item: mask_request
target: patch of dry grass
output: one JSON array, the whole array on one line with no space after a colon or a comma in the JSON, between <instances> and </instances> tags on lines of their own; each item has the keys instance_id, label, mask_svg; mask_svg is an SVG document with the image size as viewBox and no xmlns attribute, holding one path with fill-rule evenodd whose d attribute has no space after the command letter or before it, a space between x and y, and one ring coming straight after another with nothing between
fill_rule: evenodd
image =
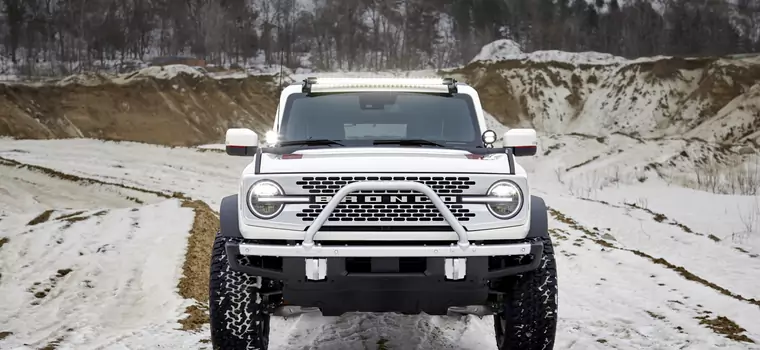
<instances>
[{"instance_id":1,"label":"patch of dry grass","mask_svg":"<svg viewBox=\"0 0 760 350\"><path fill-rule=\"evenodd\" d=\"M43 347L38 350L53 350L57 349L60 344L63 340L64 338L62 337L60 337L56 339L47 344Z\"/></svg>"},{"instance_id":2,"label":"patch of dry grass","mask_svg":"<svg viewBox=\"0 0 760 350\"><path fill-rule=\"evenodd\" d=\"M579 231L583 233L590 238L595 240L599 235L595 232L579 224L578 222L555 209L549 208L549 214L557 220L566 224L572 228Z\"/></svg>"},{"instance_id":3,"label":"patch of dry grass","mask_svg":"<svg viewBox=\"0 0 760 350\"><path fill-rule=\"evenodd\" d=\"M583 162L569 167L565 169L565 171L569 171L581 167L590 163L600 158L600 156L598 155L590 159Z\"/></svg>"},{"instance_id":4,"label":"patch of dry grass","mask_svg":"<svg viewBox=\"0 0 760 350\"><path fill-rule=\"evenodd\" d=\"M55 219L56 220L62 220L66 219L80 215L84 213L84 211L78 211L73 213L60 216Z\"/></svg>"},{"instance_id":5,"label":"patch of dry grass","mask_svg":"<svg viewBox=\"0 0 760 350\"><path fill-rule=\"evenodd\" d=\"M209 148L197 148L196 151L198 152L205 153L209 152L218 153L226 153L226 151L221 149Z\"/></svg>"},{"instance_id":6,"label":"patch of dry grass","mask_svg":"<svg viewBox=\"0 0 760 350\"><path fill-rule=\"evenodd\" d=\"M40 224L48 221L54 211L55 210L47 210L42 213L30 221L27 225L28 226L32 226Z\"/></svg>"},{"instance_id":7,"label":"patch of dry grass","mask_svg":"<svg viewBox=\"0 0 760 350\"><path fill-rule=\"evenodd\" d=\"M637 250L631 250L625 249L637 255L648 259L654 263L664 266L669 269L676 272L686 279L703 285L735 299L759 306L760 306L760 301L755 299L747 298L732 292L725 288L704 279L694 274L687 270L682 266L675 265L662 258L655 258L650 255Z\"/></svg>"},{"instance_id":8,"label":"patch of dry grass","mask_svg":"<svg viewBox=\"0 0 760 350\"><path fill-rule=\"evenodd\" d=\"M704 234L695 232L687 226L674 220L670 219L666 216L664 214L655 212L650 209L646 208L635 203L623 203L628 207L635 209L641 210L653 216L654 220L660 223L664 222L670 225L679 227L685 232L700 236L705 236Z\"/></svg>"},{"instance_id":9,"label":"patch of dry grass","mask_svg":"<svg viewBox=\"0 0 760 350\"><path fill-rule=\"evenodd\" d=\"M208 291L211 253L215 237L220 225L219 219L211 208L204 202L196 200L184 200L182 206L194 209L195 217L190 234L183 270L183 275L178 284L180 295L185 298L194 299L200 304L208 303ZM180 321L184 330L197 330L205 323L210 322L205 308L197 305L191 305L185 312L190 316ZM175 196L185 198L181 193Z\"/></svg>"},{"instance_id":10,"label":"patch of dry grass","mask_svg":"<svg viewBox=\"0 0 760 350\"><path fill-rule=\"evenodd\" d=\"M127 196L126 199L134 202L138 204L144 204L144 201L140 200L140 199L135 197Z\"/></svg>"},{"instance_id":11,"label":"patch of dry grass","mask_svg":"<svg viewBox=\"0 0 760 350\"><path fill-rule=\"evenodd\" d=\"M45 298L56 286L59 280L64 277L71 273L73 270L69 268L59 269L54 276L50 277L45 284L39 282L35 282L34 285L27 290L28 292L32 293L35 298L40 299ZM31 304L36 305L36 301Z\"/></svg>"},{"instance_id":12,"label":"patch of dry grass","mask_svg":"<svg viewBox=\"0 0 760 350\"><path fill-rule=\"evenodd\" d=\"M741 327L733 321L723 316L718 316L711 319L707 316L695 317L700 320L700 324L703 325L717 333L722 335L729 339L742 342L755 343L754 341L742 333L746 332L746 329Z\"/></svg>"},{"instance_id":13,"label":"patch of dry grass","mask_svg":"<svg viewBox=\"0 0 760 350\"><path fill-rule=\"evenodd\" d=\"M667 317L664 316L651 311L647 310L647 314L649 314L649 316L655 319L662 320L663 320Z\"/></svg>"},{"instance_id":14,"label":"patch of dry grass","mask_svg":"<svg viewBox=\"0 0 760 350\"><path fill-rule=\"evenodd\" d=\"M74 223L87 220L89 217L78 216L76 217L70 217L62 220L65 221L68 223Z\"/></svg>"}]
</instances>

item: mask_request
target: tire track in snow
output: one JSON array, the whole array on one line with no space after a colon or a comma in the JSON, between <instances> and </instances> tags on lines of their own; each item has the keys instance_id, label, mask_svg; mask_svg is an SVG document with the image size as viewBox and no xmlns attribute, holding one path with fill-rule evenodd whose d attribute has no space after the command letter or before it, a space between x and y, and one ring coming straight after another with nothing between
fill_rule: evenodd
<instances>
[{"instance_id":1,"label":"tire track in snow","mask_svg":"<svg viewBox=\"0 0 760 350\"><path fill-rule=\"evenodd\" d=\"M588 256L589 252L599 251L607 255L619 256L614 269L615 276L603 277L594 285L602 287L611 283L623 273L630 280L626 286L633 291L646 292L653 296L651 300L634 304L639 310L644 312L652 321L669 323L672 327L668 336L672 347L692 346L696 340L705 341L697 335L707 329L733 340L743 340L745 344L753 343L752 336L757 339L760 334L757 328L750 330L748 338L744 329L729 319L722 316L709 320L713 316L717 316L710 309L731 313L740 317L745 325L755 324L746 321L753 318L749 314L760 315L757 309L745 309L753 305L745 300L724 292L714 286L688 276L693 276L681 267L674 267L662 259L656 259L644 253L607 242L595 232L583 226L573 219L550 207L549 212L553 220L564 225L567 229L558 228L550 223L552 237L555 242L557 253L571 260ZM617 337L647 337L635 324L625 320L625 317L603 327L612 328ZM628 267L622 262L636 259L632 257L648 259L652 264L648 266L636 264L635 270L640 273L650 272L648 278L636 281L636 277L625 272ZM731 306L727 307L720 296L729 297ZM709 288L694 288L692 282L697 282ZM591 249L582 242L589 242L600 248ZM594 272L594 266L587 266L585 274ZM588 251L577 254L567 251L580 249ZM656 299L663 299L657 306L650 303ZM745 312L729 311L737 307L743 308ZM617 298L628 299L625 295L614 293ZM569 290L561 285L560 290L565 291ZM738 343L730 343L731 348L735 347ZM723 322L716 327L713 322ZM716 307L708 304L723 304ZM663 267L669 272L661 272ZM562 265L574 265L566 262ZM620 288L611 284L611 288ZM622 257L621 253L630 254ZM673 279L674 275L682 278Z\"/></svg>"},{"instance_id":2,"label":"tire track in snow","mask_svg":"<svg viewBox=\"0 0 760 350\"><path fill-rule=\"evenodd\" d=\"M204 242L209 241L202 236L208 236L210 231L209 226L218 226L218 214L201 201L195 201L180 192L158 191L71 174L43 166L24 163L16 160L0 157L0 165L27 169L55 179L66 181L85 186L109 186L152 195L162 199L177 199L181 201L183 207L191 207L195 213L195 217L187 243L187 254L182 266L183 276L178 283L179 293L183 298L196 301L198 305L187 306L186 314L178 320L185 330L196 330L208 323L208 317L202 308L207 302L208 297L203 286L203 278L209 277L207 272L200 279L201 283L197 283L199 274L204 272L206 256L210 256L210 244L208 247L198 245L198 241ZM131 238L140 224L138 218L132 217L132 224L126 235ZM125 195L127 200L142 204L139 199ZM216 223L211 222L216 219Z\"/></svg>"},{"instance_id":3,"label":"tire track in snow","mask_svg":"<svg viewBox=\"0 0 760 350\"><path fill-rule=\"evenodd\" d=\"M555 219L569 225L570 227L583 232L585 237L590 239L598 244L611 248L624 250L632 253L649 260L653 263L661 265L680 274L684 278L691 281L697 282L732 298L752 304L760 307L760 300L745 297L707 280L692 273L685 268L671 263L663 258L657 258L640 250L632 249L613 245L602 238L599 234L580 225L577 221L554 209L550 209L549 213ZM637 206L626 203L632 209L636 209L641 210L650 214L657 218L657 215L662 215L664 219L655 221L662 223L680 227L684 232L701 236L706 235L694 232L686 226L675 221L675 223L663 222L666 218L663 214L656 213ZM590 201L618 208L624 208L620 206L615 206L607 202L587 199L583 199Z\"/></svg>"},{"instance_id":4,"label":"tire track in snow","mask_svg":"<svg viewBox=\"0 0 760 350\"><path fill-rule=\"evenodd\" d=\"M727 289L705 279L695 275L684 268L673 264L662 258L656 258L639 250L629 249L624 247L616 246L603 239L599 234L580 225L577 221L554 209L549 209L549 213L554 219L564 223L575 229L584 233L584 238L591 240L598 244L611 249L617 249L627 251L647 259L656 264L661 265L680 274L685 279L697 282L735 299L755 305L760 307L760 301L755 299L747 298L732 292Z\"/></svg>"},{"instance_id":5,"label":"tire track in snow","mask_svg":"<svg viewBox=\"0 0 760 350\"><path fill-rule=\"evenodd\" d=\"M11 159L5 158L0 156L0 161L4 165L10 165L25 168L43 173L51 177L63 180L90 185L96 184L100 185L120 187L121 188L155 195L164 198L178 198L181 194L177 192L168 194L163 192L150 190L127 185L90 178L69 174L50 168L24 163Z\"/></svg>"}]
</instances>

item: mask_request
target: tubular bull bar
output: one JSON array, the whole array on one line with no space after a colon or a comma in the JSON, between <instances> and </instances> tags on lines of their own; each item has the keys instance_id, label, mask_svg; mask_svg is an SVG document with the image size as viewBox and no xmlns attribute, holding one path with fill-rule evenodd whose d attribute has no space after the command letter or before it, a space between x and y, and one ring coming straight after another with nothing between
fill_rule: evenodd
<instances>
[{"instance_id":1,"label":"tubular bull bar","mask_svg":"<svg viewBox=\"0 0 760 350\"><path fill-rule=\"evenodd\" d=\"M335 194L305 233L303 241L295 245L278 245L243 243L238 244L240 255L255 256L304 257L306 266L306 279L311 280L322 280L326 278L327 258L366 257L443 257L446 277L453 280L465 279L467 257L498 256L517 256L530 254L537 249L530 243L498 244L480 245L470 243L468 233L433 189L424 184L411 181L364 181L346 184ZM382 246L325 246L315 242L314 238L329 217L344 198L354 192L369 190L403 190L419 192L427 196L436 207L445 220L458 236L457 244L445 245Z\"/></svg>"}]
</instances>

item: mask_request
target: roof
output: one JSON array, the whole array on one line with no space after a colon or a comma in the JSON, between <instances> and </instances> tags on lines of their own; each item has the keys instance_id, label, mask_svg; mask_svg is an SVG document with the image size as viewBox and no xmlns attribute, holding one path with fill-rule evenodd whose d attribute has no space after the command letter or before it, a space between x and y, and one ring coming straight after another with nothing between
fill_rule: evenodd
<instances>
[{"instance_id":1,"label":"roof","mask_svg":"<svg viewBox=\"0 0 760 350\"><path fill-rule=\"evenodd\" d=\"M440 93L456 93L458 85L464 85L451 78L396 78L378 77L356 78L309 77L300 83L303 92L325 93L351 91L390 91L413 92Z\"/></svg>"}]
</instances>

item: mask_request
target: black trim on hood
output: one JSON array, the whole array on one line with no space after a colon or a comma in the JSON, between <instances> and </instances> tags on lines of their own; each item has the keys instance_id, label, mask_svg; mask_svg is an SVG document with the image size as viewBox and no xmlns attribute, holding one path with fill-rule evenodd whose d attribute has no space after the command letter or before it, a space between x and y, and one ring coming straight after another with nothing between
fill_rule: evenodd
<instances>
[{"instance_id":1,"label":"black trim on hood","mask_svg":"<svg viewBox=\"0 0 760 350\"><path fill-rule=\"evenodd\" d=\"M517 175L509 172L478 172L456 171L439 172L421 171L405 171L401 172L397 171L332 171L328 172L322 171L323 172L303 171L294 171L292 172L271 172L261 173L259 174L276 175L291 175L295 174L302 175L337 174L410 174L440 174L483 175Z\"/></svg>"},{"instance_id":2,"label":"black trim on hood","mask_svg":"<svg viewBox=\"0 0 760 350\"><path fill-rule=\"evenodd\" d=\"M476 155L502 154L506 154L509 170L505 172L485 173L461 172L446 172L446 174L489 174L516 175L516 171L514 157L514 153L512 148L448 148L446 149L453 150L466 151ZM264 173L261 171L262 155L265 153L279 155L292 154L297 151L305 149L303 146L287 146L283 147L272 147L266 148L258 147L256 152L254 173L255 175L264 174L278 175L279 174L293 174L306 173L298 171L290 172L270 172ZM372 171L372 172L353 171L350 173L399 173L397 172ZM340 172L320 172L320 174L339 174L348 172L342 171ZM420 171L406 171L402 173L416 174L417 173L429 173ZM383 148L375 146L374 148ZM307 149L315 149L311 147ZM395 147L387 147L390 148L397 148Z\"/></svg>"},{"instance_id":3,"label":"black trim on hood","mask_svg":"<svg viewBox=\"0 0 760 350\"><path fill-rule=\"evenodd\" d=\"M259 147L256 152L255 161L254 174L259 175L257 174L261 174L261 166L263 151L261 147Z\"/></svg>"},{"instance_id":4,"label":"black trim on hood","mask_svg":"<svg viewBox=\"0 0 760 350\"><path fill-rule=\"evenodd\" d=\"M471 147L451 147L447 146L446 148L436 148L440 150L447 150L464 151L476 155L503 154L509 154L510 148L493 148ZM301 150L312 150L317 149L328 148L330 147L311 146L307 148L301 145L297 145L295 146L267 147L261 148L258 149L264 153L279 155L291 154ZM398 146L381 146L364 145L355 147L368 148L379 148L398 149ZM346 148L353 148L350 146L346 146Z\"/></svg>"}]
</instances>

